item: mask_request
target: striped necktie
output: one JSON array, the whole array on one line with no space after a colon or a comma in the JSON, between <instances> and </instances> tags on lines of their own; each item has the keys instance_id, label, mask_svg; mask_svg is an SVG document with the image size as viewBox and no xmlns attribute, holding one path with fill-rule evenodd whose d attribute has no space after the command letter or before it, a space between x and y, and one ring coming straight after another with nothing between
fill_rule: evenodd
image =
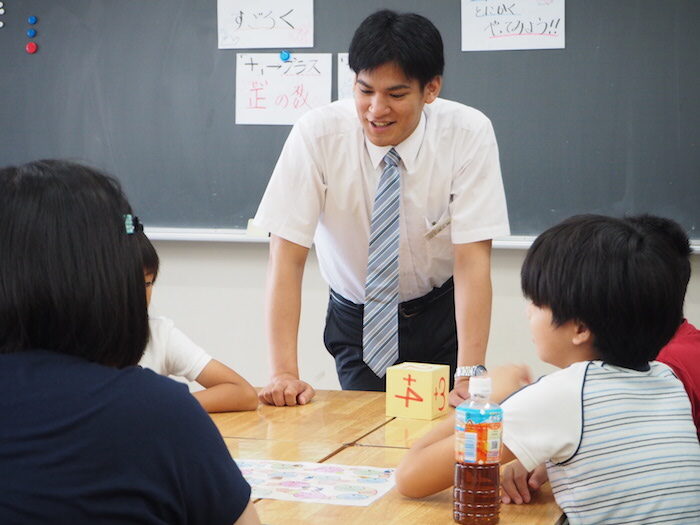
<instances>
[{"instance_id":1,"label":"striped necktie","mask_svg":"<svg viewBox=\"0 0 700 525\"><path fill-rule=\"evenodd\" d=\"M381 176L375 198L370 229L369 247L363 325L363 360L378 377L384 377L388 366L392 365L398 358L398 331L399 255L400 173L397 165L401 158L393 147L384 158L385 166Z\"/></svg>"}]
</instances>

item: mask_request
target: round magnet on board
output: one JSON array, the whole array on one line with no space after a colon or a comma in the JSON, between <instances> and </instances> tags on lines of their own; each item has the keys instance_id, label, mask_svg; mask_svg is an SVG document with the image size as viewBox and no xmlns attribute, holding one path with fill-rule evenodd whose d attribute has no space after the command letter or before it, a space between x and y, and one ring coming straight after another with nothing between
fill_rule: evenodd
<instances>
[{"instance_id":1,"label":"round magnet on board","mask_svg":"<svg viewBox=\"0 0 700 525\"><path fill-rule=\"evenodd\" d=\"M30 25L32 25L36 24L38 20L37 17L32 15L33 16L29 16L27 20Z\"/></svg>"},{"instance_id":2,"label":"round magnet on board","mask_svg":"<svg viewBox=\"0 0 700 525\"><path fill-rule=\"evenodd\" d=\"M32 38L33 38L37 35L37 31L36 30L32 28L33 29L28 29L26 33L27 37Z\"/></svg>"},{"instance_id":3,"label":"round magnet on board","mask_svg":"<svg viewBox=\"0 0 700 525\"><path fill-rule=\"evenodd\" d=\"M4 25L4 22L0 21L0 27L1 29Z\"/></svg>"},{"instance_id":4,"label":"round magnet on board","mask_svg":"<svg viewBox=\"0 0 700 525\"><path fill-rule=\"evenodd\" d=\"M26 44L25 49L28 54L32 54L36 53L38 49L38 45L34 42L30 42Z\"/></svg>"},{"instance_id":5,"label":"round magnet on board","mask_svg":"<svg viewBox=\"0 0 700 525\"><path fill-rule=\"evenodd\" d=\"M0 8L4 7L4 4L1 0L0 3Z\"/></svg>"},{"instance_id":6,"label":"round magnet on board","mask_svg":"<svg viewBox=\"0 0 700 525\"><path fill-rule=\"evenodd\" d=\"M281 60L286 62L287 61L291 58L291 55L289 51L285 50L284 50L280 52L280 58Z\"/></svg>"},{"instance_id":7,"label":"round magnet on board","mask_svg":"<svg viewBox=\"0 0 700 525\"><path fill-rule=\"evenodd\" d=\"M5 13L4 7L3 9L0 5L0 15L6 14Z\"/></svg>"}]
</instances>

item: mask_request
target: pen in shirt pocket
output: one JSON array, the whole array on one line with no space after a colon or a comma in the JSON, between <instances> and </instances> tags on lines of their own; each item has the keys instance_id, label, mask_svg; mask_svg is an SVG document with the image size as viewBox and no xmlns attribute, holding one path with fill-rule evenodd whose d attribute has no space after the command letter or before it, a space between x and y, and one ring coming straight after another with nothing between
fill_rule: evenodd
<instances>
[{"instance_id":1,"label":"pen in shirt pocket","mask_svg":"<svg viewBox=\"0 0 700 525\"><path fill-rule=\"evenodd\" d=\"M433 238L437 235L448 226L450 225L451 221L451 217L446 213L437 221L430 221L426 218L426 226L428 230L425 235L425 238L429 240Z\"/></svg>"}]
</instances>

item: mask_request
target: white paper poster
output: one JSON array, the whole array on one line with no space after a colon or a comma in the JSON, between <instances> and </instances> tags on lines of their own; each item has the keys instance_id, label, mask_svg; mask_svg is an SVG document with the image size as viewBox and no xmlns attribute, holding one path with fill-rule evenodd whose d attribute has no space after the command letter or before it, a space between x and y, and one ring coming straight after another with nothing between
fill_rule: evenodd
<instances>
[{"instance_id":1,"label":"white paper poster","mask_svg":"<svg viewBox=\"0 0 700 525\"><path fill-rule=\"evenodd\" d=\"M338 505L367 506L382 497L395 485L393 469L364 466L356 466L321 463L235 459L241 472L252 488L251 499L262 498Z\"/></svg>"},{"instance_id":2,"label":"white paper poster","mask_svg":"<svg viewBox=\"0 0 700 525\"><path fill-rule=\"evenodd\" d=\"M511 0L507 1L485 0L461 0L462 38L462 51L552 49L565 48L565 0Z\"/></svg>"},{"instance_id":3,"label":"white paper poster","mask_svg":"<svg viewBox=\"0 0 700 525\"><path fill-rule=\"evenodd\" d=\"M218 33L218 49L235 49L298 47L313 47L313 0L218 0L217 7Z\"/></svg>"},{"instance_id":4,"label":"white paper poster","mask_svg":"<svg viewBox=\"0 0 700 525\"><path fill-rule=\"evenodd\" d=\"M254 54L239 53L237 57L236 72L236 124L257 124L288 125L293 124L302 114L314 108L331 102L331 89L332 67L330 53L319 54L305 53L292 54L287 61L282 60L279 53L260 53Z\"/></svg>"},{"instance_id":5,"label":"white paper poster","mask_svg":"<svg viewBox=\"0 0 700 525\"><path fill-rule=\"evenodd\" d=\"M355 80L355 74L348 65L348 53L338 53L337 60L337 80L338 100L348 98L353 98L353 91Z\"/></svg>"}]
</instances>

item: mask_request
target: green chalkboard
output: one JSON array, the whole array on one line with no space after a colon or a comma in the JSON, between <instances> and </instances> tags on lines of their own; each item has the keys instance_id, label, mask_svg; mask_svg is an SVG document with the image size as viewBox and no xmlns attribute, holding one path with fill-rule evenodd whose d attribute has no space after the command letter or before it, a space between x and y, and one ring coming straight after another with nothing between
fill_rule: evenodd
<instances>
[{"instance_id":1,"label":"green chalkboard","mask_svg":"<svg viewBox=\"0 0 700 525\"><path fill-rule=\"evenodd\" d=\"M291 52L345 52L354 29L364 17L381 6L420 13L431 18L443 34L447 54L443 96L479 108L491 118L497 133L513 235L533 235L570 214L585 212L613 214L652 212L676 218L697 239L700 215L700 3L696 0L569 0L566 5L566 48L557 50L460 52L460 2L456 0L388 0L380 4L366 0L315 0L315 47ZM51 156L85 161L120 177L136 209L148 226L187 228L242 228L254 213L290 126L235 126L235 50L217 50L216 0L6 0L0 33L0 164L7 165ZM38 53L25 54L27 17L36 14Z\"/></svg>"}]
</instances>

